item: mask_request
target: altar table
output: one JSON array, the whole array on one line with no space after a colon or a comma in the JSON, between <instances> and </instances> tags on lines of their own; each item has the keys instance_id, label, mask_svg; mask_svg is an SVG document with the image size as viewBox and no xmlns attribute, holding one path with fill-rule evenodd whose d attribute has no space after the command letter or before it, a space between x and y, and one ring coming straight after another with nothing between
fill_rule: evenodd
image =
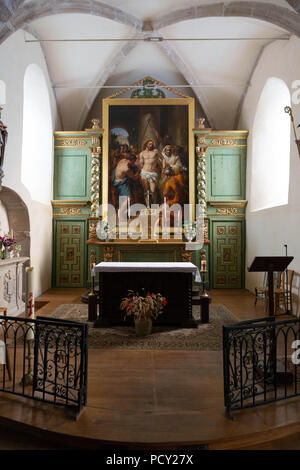
<instances>
[{"instance_id":1,"label":"altar table","mask_svg":"<svg viewBox=\"0 0 300 470\"><path fill-rule=\"evenodd\" d=\"M192 315L192 277L194 276L196 282L200 282L200 274L198 268L193 263L177 262L132 262L128 263L108 262L102 262L95 266L92 271L92 276L99 272L99 315L94 325L96 327L133 323L133 319L129 317L124 322L124 312L120 310L120 305L122 298L126 297L129 289L141 294L143 288L146 292L155 293L159 293L166 298L167 304L155 322L156 325L163 325L178 326L184 328L190 328L197 327L197 323Z\"/></svg>"}]
</instances>

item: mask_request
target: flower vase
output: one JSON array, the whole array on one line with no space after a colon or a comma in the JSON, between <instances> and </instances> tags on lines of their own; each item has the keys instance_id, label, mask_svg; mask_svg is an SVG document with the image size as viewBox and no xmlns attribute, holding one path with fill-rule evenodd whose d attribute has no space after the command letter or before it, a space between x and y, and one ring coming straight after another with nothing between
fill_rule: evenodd
<instances>
[{"instance_id":1,"label":"flower vase","mask_svg":"<svg viewBox=\"0 0 300 470\"><path fill-rule=\"evenodd\" d=\"M152 328L152 320L150 319L135 319L135 331L137 336L146 336L150 334L151 334Z\"/></svg>"},{"instance_id":2,"label":"flower vase","mask_svg":"<svg viewBox=\"0 0 300 470\"><path fill-rule=\"evenodd\" d=\"M9 259L10 257L10 253L8 248L7 245L4 249L3 254L3 259Z\"/></svg>"}]
</instances>

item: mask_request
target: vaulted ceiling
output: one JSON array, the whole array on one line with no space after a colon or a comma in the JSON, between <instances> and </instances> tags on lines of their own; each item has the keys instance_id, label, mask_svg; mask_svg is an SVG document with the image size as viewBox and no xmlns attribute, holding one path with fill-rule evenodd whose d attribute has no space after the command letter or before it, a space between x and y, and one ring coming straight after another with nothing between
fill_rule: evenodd
<instances>
[{"instance_id":1,"label":"vaulted ceiling","mask_svg":"<svg viewBox=\"0 0 300 470\"><path fill-rule=\"evenodd\" d=\"M180 91L192 93L200 102L211 126L220 129L229 129L237 126L242 102L248 87L251 83L251 76L264 48L274 40L285 41L290 35L300 35L299 1L293 0L236 1L218 2L203 0L109 0L101 2L96 0L0 0L0 41L2 42L16 30L24 29L24 41L40 39L65 130L81 129L98 93L112 94L117 86L126 86L148 75L171 86L181 86ZM35 43L26 41L26 48L35 47Z\"/></svg>"}]
</instances>

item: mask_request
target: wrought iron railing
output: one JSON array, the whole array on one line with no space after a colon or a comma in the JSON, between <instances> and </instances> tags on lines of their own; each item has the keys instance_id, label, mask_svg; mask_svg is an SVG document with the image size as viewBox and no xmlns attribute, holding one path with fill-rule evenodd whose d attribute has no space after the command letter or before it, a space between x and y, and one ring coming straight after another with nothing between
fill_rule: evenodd
<instances>
[{"instance_id":1,"label":"wrought iron railing","mask_svg":"<svg viewBox=\"0 0 300 470\"><path fill-rule=\"evenodd\" d=\"M223 355L224 377L224 389L225 405L228 415L232 418L232 411L252 407L290 398L300 395L300 319L296 318L283 320L277 317L267 317L223 326Z\"/></svg>"},{"instance_id":2,"label":"wrought iron railing","mask_svg":"<svg viewBox=\"0 0 300 470\"><path fill-rule=\"evenodd\" d=\"M76 417L86 403L87 391L87 324L45 317L38 317L34 320L17 317L0 316L0 391L57 405L63 405L71 409Z\"/></svg>"}]
</instances>

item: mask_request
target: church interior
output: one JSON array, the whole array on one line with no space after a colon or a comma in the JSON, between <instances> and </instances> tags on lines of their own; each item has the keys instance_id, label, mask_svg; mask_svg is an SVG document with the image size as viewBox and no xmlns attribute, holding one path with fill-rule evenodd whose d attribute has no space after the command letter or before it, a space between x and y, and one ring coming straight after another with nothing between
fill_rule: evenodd
<instances>
[{"instance_id":1,"label":"church interior","mask_svg":"<svg viewBox=\"0 0 300 470\"><path fill-rule=\"evenodd\" d=\"M143 450L217 449L278 450L300 450L300 360L297 354L300 331L300 261L297 250L300 230L300 107L300 0L231 1L183 0L89 0L0 0L0 450L94 449ZM152 331L139 334L136 320L150 319Z\"/></svg>"}]
</instances>

